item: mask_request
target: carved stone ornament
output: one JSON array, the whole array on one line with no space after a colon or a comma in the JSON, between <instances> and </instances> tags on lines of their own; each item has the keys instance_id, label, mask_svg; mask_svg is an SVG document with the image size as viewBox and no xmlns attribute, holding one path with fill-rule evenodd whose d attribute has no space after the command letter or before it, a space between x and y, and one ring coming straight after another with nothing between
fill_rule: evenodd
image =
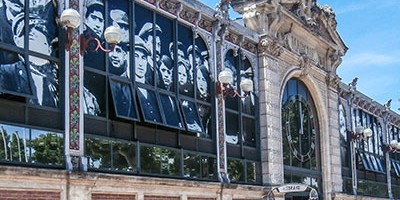
<instances>
[{"instance_id":1,"label":"carved stone ornament","mask_svg":"<svg viewBox=\"0 0 400 200\"><path fill-rule=\"evenodd\" d=\"M281 54L283 50L283 49L276 41L267 39L265 38L260 41L258 48L260 54L268 54L275 57L279 57Z\"/></svg>"},{"instance_id":2,"label":"carved stone ornament","mask_svg":"<svg viewBox=\"0 0 400 200\"><path fill-rule=\"evenodd\" d=\"M327 86L334 88L337 90L339 90L339 85L341 81L340 77L337 75L331 72L329 72L326 77L326 82Z\"/></svg>"},{"instance_id":3,"label":"carved stone ornament","mask_svg":"<svg viewBox=\"0 0 400 200\"><path fill-rule=\"evenodd\" d=\"M214 22L215 32L217 37L217 42L220 42L224 40L225 38L225 34L227 33L228 27L230 23L229 16L229 8L230 0L221 0L221 2L217 4L216 8L216 12L214 16L217 20Z\"/></svg>"},{"instance_id":4,"label":"carved stone ornament","mask_svg":"<svg viewBox=\"0 0 400 200\"><path fill-rule=\"evenodd\" d=\"M301 76L305 76L308 75L310 66L310 61L306 54L302 53L301 52L299 59L299 65L301 72Z\"/></svg>"}]
</instances>

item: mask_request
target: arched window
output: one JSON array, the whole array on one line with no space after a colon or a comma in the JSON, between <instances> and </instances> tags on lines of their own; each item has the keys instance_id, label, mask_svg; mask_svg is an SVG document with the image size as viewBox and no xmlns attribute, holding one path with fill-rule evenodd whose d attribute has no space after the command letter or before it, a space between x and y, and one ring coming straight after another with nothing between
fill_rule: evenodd
<instances>
[{"instance_id":1,"label":"arched window","mask_svg":"<svg viewBox=\"0 0 400 200\"><path fill-rule=\"evenodd\" d=\"M322 188L321 181L321 173L319 147L319 133L318 120L314 103L309 91L301 81L295 78L291 78L287 83L284 90L282 101L282 127L283 147L284 175L285 183L304 183L316 188L320 193Z\"/></svg>"},{"instance_id":2,"label":"arched window","mask_svg":"<svg viewBox=\"0 0 400 200\"><path fill-rule=\"evenodd\" d=\"M225 112L226 120L225 124L226 136L226 140L228 148L228 171L231 182L238 182L255 183L260 182L260 177L256 175L259 169L260 171L260 155L258 150L259 146L259 138L258 134L256 113L257 97L255 93L251 92L245 95L239 86L242 79L250 79L254 81L254 70L248 58L241 51L236 55L233 50L228 50L225 56L224 64L225 70L232 71L233 79L232 87L237 90L239 95L232 95L228 94L225 98Z\"/></svg>"}]
</instances>

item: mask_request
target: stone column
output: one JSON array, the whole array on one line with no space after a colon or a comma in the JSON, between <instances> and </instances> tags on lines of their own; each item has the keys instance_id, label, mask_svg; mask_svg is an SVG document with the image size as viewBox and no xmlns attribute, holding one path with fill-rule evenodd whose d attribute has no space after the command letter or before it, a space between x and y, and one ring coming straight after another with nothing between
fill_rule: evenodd
<instances>
[{"instance_id":1,"label":"stone column","mask_svg":"<svg viewBox=\"0 0 400 200\"><path fill-rule=\"evenodd\" d=\"M86 161L83 156L84 154L83 148L84 144L83 125L83 111L82 107L83 95L83 59L80 53L80 48L79 37L83 30L83 23L81 18L81 23L80 27L73 30L71 36L72 42L68 50L66 48L65 59L65 131L65 149L67 169L73 171L82 170L86 170ZM65 0L65 8L71 8L76 10L81 13L81 17L84 16L82 11L83 1L79 0Z\"/></svg>"}]
</instances>

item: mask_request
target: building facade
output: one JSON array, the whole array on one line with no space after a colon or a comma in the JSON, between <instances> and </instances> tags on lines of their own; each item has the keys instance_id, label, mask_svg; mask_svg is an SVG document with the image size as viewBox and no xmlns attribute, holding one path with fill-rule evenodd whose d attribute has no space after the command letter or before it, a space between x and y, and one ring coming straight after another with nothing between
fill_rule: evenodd
<instances>
[{"instance_id":1,"label":"building facade","mask_svg":"<svg viewBox=\"0 0 400 200\"><path fill-rule=\"evenodd\" d=\"M223 0L213 9L196 0L67 0L57 1L2 0L0 5L2 26L0 34L0 199L133 199L142 200L175 199L179 200L300 199L400 199L400 160L393 140L399 141L400 116L390 109L390 101L383 106L356 90L357 78L349 85L342 83L336 72L347 49L336 30L335 13L327 6L319 6L315 0L254 0L248 1ZM81 15L78 27L60 17L71 8ZM119 44L107 43L109 26L118 28L121 36ZM229 18L230 7L244 16L242 20L234 21ZM359 132L368 128L373 132L372 137L363 137Z\"/></svg>"}]
</instances>

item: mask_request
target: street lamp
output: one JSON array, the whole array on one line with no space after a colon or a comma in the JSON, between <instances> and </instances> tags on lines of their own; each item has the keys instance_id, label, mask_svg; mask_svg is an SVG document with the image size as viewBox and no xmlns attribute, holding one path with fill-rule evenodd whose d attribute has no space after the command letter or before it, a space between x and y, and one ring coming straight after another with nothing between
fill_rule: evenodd
<instances>
[{"instance_id":1,"label":"street lamp","mask_svg":"<svg viewBox=\"0 0 400 200\"><path fill-rule=\"evenodd\" d=\"M253 91L253 81L250 79L246 78L242 79L240 83L240 87L243 91L245 95L240 95L236 88L235 89L232 85L233 79L232 71L224 69L226 70L221 71L218 76L218 80L216 84L217 94L223 94L224 98L228 97L226 96L244 98L249 95L249 93Z\"/></svg>"},{"instance_id":2,"label":"street lamp","mask_svg":"<svg viewBox=\"0 0 400 200\"><path fill-rule=\"evenodd\" d=\"M122 38L122 34L121 30L117 27L113 26L110 26L105 29L104 36L104 40L111 45L111 49L107 49L102 46L100 40L94 37L85 38L83 35L78 36L81 44L80 50L82 56L87 48L88 48L91 41L95 41L95 48L88 50L94 51L101 50L107 53L112 52L115 47L115 45L119 43ZM72 43L72 33L73 29L75 29L79 27L81 21L81 17L78 11L71 9L66 9L61 13L60 20L61 25L65 26L67 30L66 37L66 46L68 50Z\"/></svg>"},{"instance_id":3,"label":"street lamp","mask_svg":"<svg viewBox=\"0 0 400 200\"><path fill-rule=\"evenodd\" d=\"M350 108L350 121L351 126L350 130L347 130L347 132L351 137L350 144L351 162L352 184L353 195L357 195L357 188L358 184L357 179L356 155L355 143L371 137L373 133L371 129L369 128L365 128L361 126L353 127L353 102L355 94L358 78L356 77L348 84L349 86L349 95L347 99L348 100L348 104ZM354 122L354 126L356 125Z\"/></svg>"}]
</instances>

